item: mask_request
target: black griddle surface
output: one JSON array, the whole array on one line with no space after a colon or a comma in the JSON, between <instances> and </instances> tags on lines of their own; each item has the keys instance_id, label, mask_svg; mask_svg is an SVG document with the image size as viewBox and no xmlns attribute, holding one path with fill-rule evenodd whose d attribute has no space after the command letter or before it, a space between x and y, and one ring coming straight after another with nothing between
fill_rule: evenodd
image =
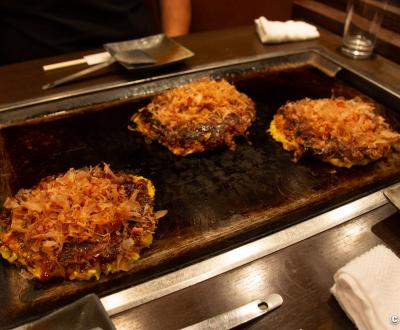
<instances>
[{"instance_id":1,"label":"black griddle surface","mask_svg":"<svg viewBox=\"0 0 400 330\"><path fill-rule=\"evenodd\" d=\"M99 281L77 282L56 281L44 284L22 278L19 269L5 261L0 261L0 301L6 302L0 312L0 319L8 319L2 326L9 327L34 318L90 292L105 295L156 276L278 230L371 192L399 179L399 158L385 159L363 167L337 168L317 160L303 159L297 164L291 161L292 155L284 150L267 132L273 114L284 102L308 97L315 98L337 96L370 98L339 80L328 77L313 67L305 67L272 72L256 72L234 77L233 83L257 103L257 118L250 130L249 141L238 139L237 149L233 152L223 148L182 158L174 155L156 142L148 144L140 134L127 129L131 115L150 100L127 100L54 117L33 120L3 128L0 132L3 147L2 168L7 179L2 181L2 197L16 193L18 189L31 187L43 177L64 172L72 167L79 168L107 162L115 172L121 170L135 173L151 179L156 187L156 210L167 209L169 214L161 220L152 247L145 252L133 270L103 278ZM399 129L399 122L394 110L376 104L395 129Z\"/></svg>"}]
</instances>

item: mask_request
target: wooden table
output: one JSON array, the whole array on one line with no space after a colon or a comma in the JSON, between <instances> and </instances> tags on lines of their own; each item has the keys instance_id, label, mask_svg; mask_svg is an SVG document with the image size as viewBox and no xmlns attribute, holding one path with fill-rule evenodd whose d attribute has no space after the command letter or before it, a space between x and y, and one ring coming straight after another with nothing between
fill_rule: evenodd
<instances>
[{"instance_id":1,"label":"wooden table","mask_svg":"<svg viewBox=\"0 0 400 330\"><path fill-rule=\"evenodd\" d=\"M400 252L400 215L396 214L388 218L385 218L394 211L392 206L387 205L365 216L358 218L244 266L196 285L135 308L112 318L118 329L177 329L235 308L257 299L261 299L274 292L281 294L284 302L280 308L248 324L243 328L252 329L355 329L352 324L329 291L333 283L333 273L352 259L378 244L385 244L398 253Z\"/></svg>"},{"instance_id":2,"label":"wooden table","mask_svg":"<svg viewBox=\"0 0 400 330\"><path fill-rule=\"evenodd\" d=\"M283 306L269 314L246 325L250 329L350 329L354 327L330 293L334 272L348 261L378 244L383 243L400 255L400 234L399 215L391 204L386 204L366 214L243 266L195 285L139 306L111 317L118 329L176 329L205 319L276 292L281 294L284 300ZM193 51L196 55L187 61L187 65L179 70L187 70L199 68L209 64L258 55L303 48L323 48L335 57L339 57L346 65L354 67L396 92L400 92L400 66L377 55L369 60L355 60L344 58L337 50L340 44L340 38L322 29L320 39L303 42L267 46L261 44L253 28L249 26L230 30L194 34L176 39L181 43ZM125 71L117 65L84 80L46 91L41 90L42 85L76 71L78 67L49 72L42 72L42 65L79 57L92 52L70 54L55 58L38 60L0 67L0 109L44 98L62 97L64 93L72 93L90 88L99 88L111 84L127 82L135 78L133 74Z\"/></svg>"},{"instance_id":3,"label":"wooden table","mask_svg":"<svg viewBox=\"0 0 400 330\"><path fill-rule=\"evenodd\" d=\"M359 61L345 58L337 50L340 44L340 38L320 27L321 37L318 39L304 42L283 44L266 46L260 43L253 26L247 26L234 29L193 34L175 39L194 52L195 56L187 61L186 65L178 70L196 69L209 64L257 55L288 51L300 48L324 47L350 65L363 70L366 74L371 76L397 91L400 89L398 72L400 66L395 63L378 56L368 60ZM84 68L86 66L79 66L46 72L42 70L42 65L78 58L84 55L93 53L100 50L88 51L50 58L36 60L4 66L0 66L0 110L7 105L32 99L56 97L86 89L100 88L108 85L128 82L135 79L134 74L125 70L120 66L116 64L81 81L45 91L41 90L41 86Z\"/></svg>"}]
</instances>

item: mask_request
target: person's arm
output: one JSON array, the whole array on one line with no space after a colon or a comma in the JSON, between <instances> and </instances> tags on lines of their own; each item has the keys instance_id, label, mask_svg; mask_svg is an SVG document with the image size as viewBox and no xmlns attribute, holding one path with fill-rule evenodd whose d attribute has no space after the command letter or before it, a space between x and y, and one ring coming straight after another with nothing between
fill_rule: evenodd
<instances>
[{"instance_id":1,"label":"person's arm","mask_svg":"<svg viewBox=\"0 0 400 330\"><path fill-rule=\"evenodd\" d=\"M168 36L172 37L187 34L189 31L191 16L191 5L190 0L161 0L160 3L161 7L161 11L162 27L164 33Z\"/></svg>"}]
</instances>

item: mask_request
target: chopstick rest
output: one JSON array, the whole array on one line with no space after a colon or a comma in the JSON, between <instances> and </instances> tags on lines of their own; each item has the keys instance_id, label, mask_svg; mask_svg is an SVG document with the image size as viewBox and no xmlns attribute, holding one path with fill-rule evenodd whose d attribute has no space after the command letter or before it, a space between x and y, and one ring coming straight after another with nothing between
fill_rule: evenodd
<instances>
[{"instance_id":1,"label":"chopstick rest","mask_svg":"<svg viewBox=\"0 0 400 330\"><path fill-rule=\"evenodd\" d=\"M352 260L347 264L336 272L334 276L334 282L331 292L347 315L360 330L367 329L371 330L376 329L393 329L393 326L400 321L400 259L390 250L382 245L378 245L360 256Z\"/></svg>"},{"instance_id":2,"label":"chopstick rest","mask_svg":"<svg viewBox=\"0 0 400 330\"><path fill-rule=\"evenodd\" d=\"M271 21L267 20L263 15L257 19L255 21L256 30L260 39L262 43L276 43L294 41L302 41L304 40L318 38L320 35L316 27L312 25L302 21L296 21L290 20L285 22L279 21Z\"/></svg>"}]
</instances>

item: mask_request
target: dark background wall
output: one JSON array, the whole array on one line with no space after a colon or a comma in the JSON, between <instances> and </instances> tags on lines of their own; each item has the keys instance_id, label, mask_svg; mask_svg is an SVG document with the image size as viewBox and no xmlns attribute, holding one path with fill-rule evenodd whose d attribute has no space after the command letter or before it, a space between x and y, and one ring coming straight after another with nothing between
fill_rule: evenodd
<instances>
[{"instance_id":1,"label":"dark background wall","mask_svg":"<svg viewBox=\"0 0 400 330\"><path fill-rule=\"evenodd\" d=\"M201 0L192 0L192 15L191 32L196 32L228 28L237 26L254 24L254 19L263 16L271 20L287 20L291 18L292 4L293 1L289 0Z\"/></svg>"},{"instance_id":2,"label":"dark background wall","mask_svg":"<svg viewBox=\"0 0 400 330\"><path fill-rule=\"evenodd\" d=\"M324 11L326 16L325 21L328 22L339 12L344 14L346 8L347 0L319 0L315 1L311 0L191 0L192 6L192 20L190 29L190 33L230 28L235 26L250 25L254 24L254 19L260 16L264 16L268 19L273 20L279 20L283 21L291 18L308 20L314 23L326 26L319 21L313 21L312 15L304 15L304 9L299 17L299 7L307 8L307 12L313 12ZM383 27L400 34L400 0L389 0L383 23ZM159 21L159 0L146 0L159 26L161 32Z\"/></svg>"},{"instance_id":3,"label":"dark background wall","mask_svg":"<svg viewBox=\"0 0 400 330\"><path fill-rule=\"evenodd\" d=\"M254 23L254 19L263 16L271 20L288 20L291 16L293 1L289 0L199 0L191 0L192 8L192 17L190 33L229 28L237 26L250 25ZM145 0L154 17L155 21L158 26L159 31L161 31L160 21L159 0Z\"/></svg>"}]
</instances>

